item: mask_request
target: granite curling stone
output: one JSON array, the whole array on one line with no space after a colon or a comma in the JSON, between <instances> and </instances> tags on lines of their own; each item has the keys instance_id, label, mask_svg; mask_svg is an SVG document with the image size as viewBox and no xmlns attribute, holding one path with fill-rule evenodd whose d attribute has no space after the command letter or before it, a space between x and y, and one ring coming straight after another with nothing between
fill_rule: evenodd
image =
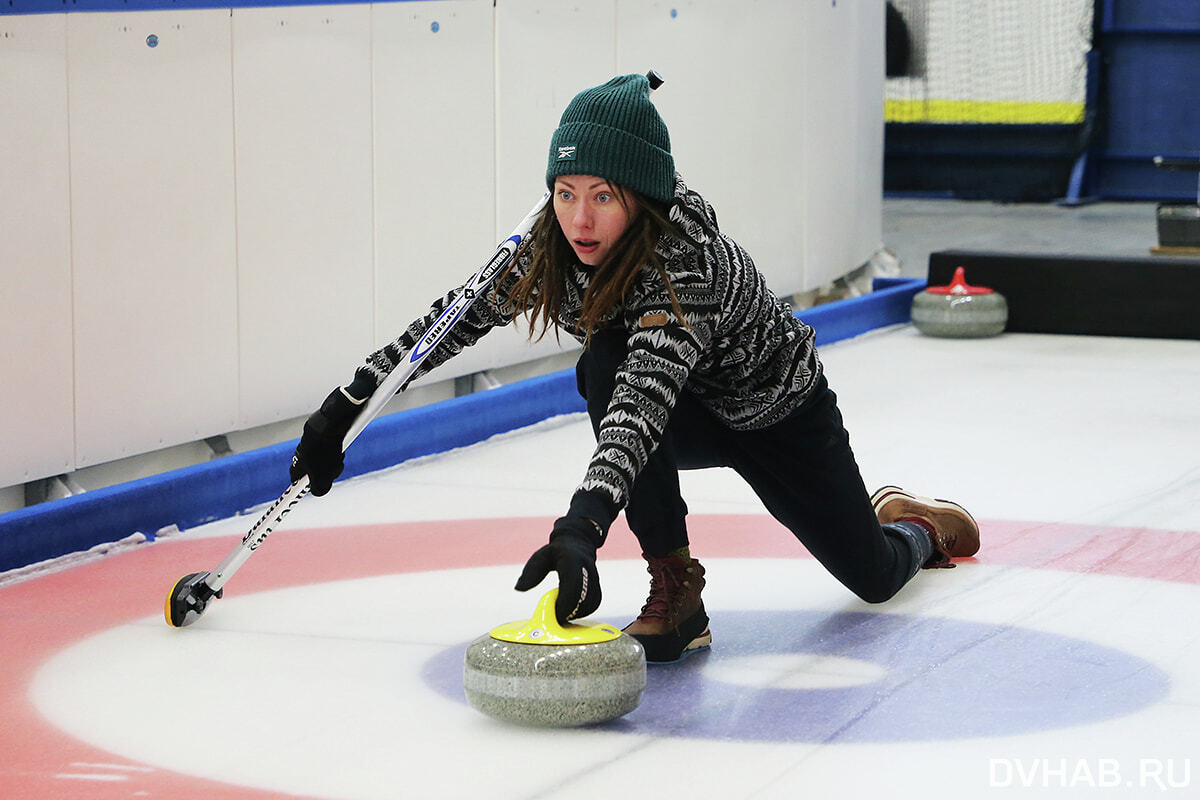
<instances>
[{"instance_id":1,"label":"granite curling stone","mask_svg":"<svg viewBox=\"0 0 1200 800\"><path fill-rule=\"evenodd\" d=\"M543 596L531 620L503 624L472 642L467 650L464 665L464 691L471 707L500 720L531 726L566 727L586 725L615 719L637 708L646 685L646 665L643 647L637 640L610 625L571 623L559 626L554 611L557 587Z\"/></svg>"},{"instance_id":2,"label":"granite curling stone","mask_svg":"<svg viewBox=\"0 0 1200 800\"><path fill-rule=\"evenodd\" d=\"M936 337L959 338L973 338L993 336L1002 332L1007 324L1008 312L1006 300L1001 294L990 288L970 285L966 282L964 268L960 266L956 270L950 285L929 287L914 296L911 308L911 318L914 325L921 333Z\"/></svg>"}]
</instances>

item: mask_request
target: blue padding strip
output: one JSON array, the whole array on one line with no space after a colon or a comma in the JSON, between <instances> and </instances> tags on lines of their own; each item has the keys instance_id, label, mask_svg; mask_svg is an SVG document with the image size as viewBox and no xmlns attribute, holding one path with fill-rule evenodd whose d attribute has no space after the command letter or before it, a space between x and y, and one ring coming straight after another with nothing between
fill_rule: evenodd
<instances>
[{"instance_id":1,"label":"blue padding strip","mask_svg":"<svg viewBox=\"0 0 1200 800\"><path fill-rule=\"evenodd\" d=\"M925 288L924 279L879 278L874 281L872 293L855 298L826 304L797 312L797 316L816 330L816 345L821 346L859 335L874 329L910 321L912 297Z\"/></svg>"},{"instance_id":2,"label":"blue padding strip","mask_svg":"<svg viewBox=\"0 0 1200 800\"><path fill-rule=\"evenodd\" d=\"M183 529L235 515L276 498L288 487L287 468L297 440L291 441L0 515L0 572L122 539L138 531L153 539L154 533L173 524ZM379 470L406 460L480 442L496 434L524 427L555 415L585 411L584 403L577 391L573 368L375 419L348 450L345 478ZM881 327L908 321L912 295L924 288L924 280L882 279L870 295L808 309L798 314L816 329L818 344L827 344Z\"/></svg>"},{"instance_id":3,"label":"blue padding strip","mask_svg":"<svg viewBox=\"0 0 1200 800\"><path fill-rule=\"evenodd\" d=\"M297 439L264 448L34 506L0 515L0 572L124 538L138 531L153 539L154 533L173 524L181 529L232 516L278 497L288 486L287 470ZM573 370L566 370L490 390L382 417L367 426L347 454L346 477L385 468L405 460L479 442L491 436L538 422L554 415L585 410L577 391Z\"/></svg>"},{"instance_id":4,"label":"blue padding strip","mask_svg":"<svg viewBox=\"0 0 1200 800\"><path fill-rule=\"evenodd\" d=\"M347 451L345 477L355 476L392 466L406 460L480 442L494 435L530 425L556 415L585 411L584 401L578 393L573 369L568 369L383 417L372 422ZM287 454L288 463L296 442L291 442Z\"/></svg>"}]
</instances>

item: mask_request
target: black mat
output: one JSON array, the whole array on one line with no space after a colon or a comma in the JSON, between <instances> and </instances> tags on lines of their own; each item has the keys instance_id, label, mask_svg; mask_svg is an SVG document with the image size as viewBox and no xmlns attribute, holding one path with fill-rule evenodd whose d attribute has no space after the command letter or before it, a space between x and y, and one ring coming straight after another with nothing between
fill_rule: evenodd
<instances>
[{"instance_id":1,"label":"black mat","mask_svg":"<svg viewBox=\"0 0 1200 800\"><path fill-rule=\"evenodd\" d=\"M948 285L957 266L964 266L967 283L991 287L1005 296L1009 309L1008 331L1016 332L1200 339L1200 259L1175 257L1111 258L1096 256L1062 256L952 250L930 253L928 285Z\"/></svg>"}]
</instances>

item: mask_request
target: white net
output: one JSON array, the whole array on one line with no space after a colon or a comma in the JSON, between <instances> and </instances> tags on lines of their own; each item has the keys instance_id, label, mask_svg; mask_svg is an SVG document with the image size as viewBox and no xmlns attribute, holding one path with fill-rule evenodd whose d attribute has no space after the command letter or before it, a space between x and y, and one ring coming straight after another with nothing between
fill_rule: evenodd
<instances>
[{"instance_id":1,"label":"white net","mask_svg":"<svg viewBox=\"0 0 1200 800\"><path fill-rule=\"evenodd\" d=\"M911 51L908 74L886 80L886 120L892 122L976 123L1077 123L1083 121L1086 89L1086 55L1091 46L1093 0L891 0L907 26Z\"/></svg>"}]
</instances>

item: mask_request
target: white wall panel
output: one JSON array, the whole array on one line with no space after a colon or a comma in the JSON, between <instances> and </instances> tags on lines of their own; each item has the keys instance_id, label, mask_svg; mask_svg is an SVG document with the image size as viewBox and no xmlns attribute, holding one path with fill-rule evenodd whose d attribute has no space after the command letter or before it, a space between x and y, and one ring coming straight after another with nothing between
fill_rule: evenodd
<instances>
[{"instance_id":1,"label":"white wall panel","mask_svg":"<svg viewBox=\"0 0 1200 800\"><path fill-rule=\"evenodd\" d=\"M376 347L393 339L428 308L429 303L469 277L493 246L494 196L492 25L492 4L478 0L440 2L411 2L380 4L374 8L375 155Z\"/></svg>"},{"instance_id":2,"label":"white wall panel","mask_svg":"<svg viewBox=\"0 0 1200 800\"><path fill-rule=\"evenodd\" d=\"M811 111L802 119L806 181L805 190L813 204L806 218L805 256L813 287L827 282L864 263L882 245L883 61L883 10L879 2L805 5L804 27L808 40L804 51L803 106Z\"/></svg>"},{"instance_id":3,"label":"white wall panel","mask_svg":"<svg viewBox=\"0 0 1200 800\"><path fill-rule=\"evenodd\" d=\"M882 158L882 119L871 104L882 91L882 46L872 35L861 41L860 23L870 23L882 38L882 3L798 3L787 0L648 2L622 0L619 6L618 54L621 72L641 71L654 64L668 81L654 100L670 126L677 167L691 185L714 203L723 229L747 247L777 293L785 294L822 285L863 263L878 245Z\"/></svg>"},{"instance_id":4,"label":"white wall panel","mask_svg":"<svg viewBox=\"0 0 1200 800\"><path fill-rule=\"evenodd\" d=\"M585 3L561 2L557 0L503 0L496 6L497 120L496 124L498 239L503 238L544 190L550 138L566 105L581 90L604 82L616 74L615 33L615 0L595 0Z\"/></svg>"},{"instance_id":5,"label":"white wall panel","mask_svg":"<svg viewBox=\"0 0 1200 800\"><path fill-rule=\"evenodd\" d=\"M235 265L230 18L228 10L67 15L71 134L71 190L74 273L77 464L84 466L232 430L237 416L237 307ZM158 37L156 47L147 46L151 35Z\"/></svg>"},{"instance_id":6,"label":"white wall panel","mask_svg":"<svg viewBox=\"0 0 1200 800\"><path fill-rule=\"evenodd\" d=\"M865 259L851 260L851 246L856 226L855 190L857 105L862 101L855 92L858 67L854 58L854 4L843 2L840 6L824 3L803 4L796 28L804 31L804 47L796 49L795 54L801 61L803 79L797 82L799 106L804 112L796 122L805 179L802 188L810 203L804 218L805 235L803 244L807 283L806 288L813 288L834 279L859 265ZM879 91L882 96L882 76Z\"/></svg>"},{"instance_id":7,"label":"white wall panel","mask_svg":"<svg viewBox=\"0 0 1200 800\"><path fill-rule=\"evenodd\" d=\"M489 0L444 0L375 5L374 13L377 302L377 345L390 341L427 310L430 302L465 281L484 263L541 194L534 180L534 193L525 192L520 210L496 220L496 89L493 57L494 9ZM512 326L489 333L483 340L422 381L430 382L525 360L555 351L545 345L530 349L522 333Z\"/></svg>"},{"instance_id":8,"label":"white wall panel","mask_svg":"<svg viewBox=\"0 0 1200 800\"><path fill-rule=\"evenodd\" d=\"M495 6L495 124L493 141L496 155L495 220L491 249L508 234L546 190L545 177L549 139L565 106L578 91L606 80L614 75L615 0L593 0L587 3L565 3L554 0L503 0ZM488 369L579 348L573 339L565 334L557 341L552 331L540 342L531 346L523 317L516 325L491 333L475 351L459 358L455 371Z\"/></svg>"},{"instance_id":9,"label":"white wall panel","mask_svg":"<svg viewBox=\"0 0 1200 800\"><path fill-rule=\"evenodd\" d=\"M0 487L70 471L74 461L70 233L67 115L66 15L0 16L0 98L4 98L0 122L0 219L0 350L5 356L0 381Z\"/></svg>"},{"instance_id":10,"label":"white wall panel","mask_svg":"<svg viewBox=\"0 0 1200 800\"><path fill-rule=\"evenodd\" d=\"M237 224L240 337L240 427L250 427L302 415L315 407L334 384L347 381L373 341L371 7L367 5L234 9L232 21L237 193Z\"/></svg>"},{"instance_id":11,"label":"white wall panel","mask_svg":"<svg viewBox=\"0 0 1200 800\"><path fill-rule=\"evenodd\" d=\"M805 10L814 4L778 0L651 2L621 1L618 43L620 72L634 72L654 65L668 81L653 98L670 127L677 168L690 185L714 204L722 230L747 248L777 294L787 294L815 284L804 251L806 223L814 197L806 174L804 120L816 112L802 103L806 75L804 54L812 34L804 27Z\"/></svg>"},{"instance_id":12,"label":"white wall panel","mask_svg":"<svg viewBox=\"0 0 1200 800\"><path fill-rule=\"evenodd\" d=\"M883 90L885 67L885 14L878 8L879 2L855 3L856 25L848 46L853 48L857 72L850 100L858 111L854 126L855 149L851 157L854 163L855 211L856 226L852 238L851 260L866 260L883 246L882 217L884 145L884 107Z\"/></svg>"}]
</instances>

